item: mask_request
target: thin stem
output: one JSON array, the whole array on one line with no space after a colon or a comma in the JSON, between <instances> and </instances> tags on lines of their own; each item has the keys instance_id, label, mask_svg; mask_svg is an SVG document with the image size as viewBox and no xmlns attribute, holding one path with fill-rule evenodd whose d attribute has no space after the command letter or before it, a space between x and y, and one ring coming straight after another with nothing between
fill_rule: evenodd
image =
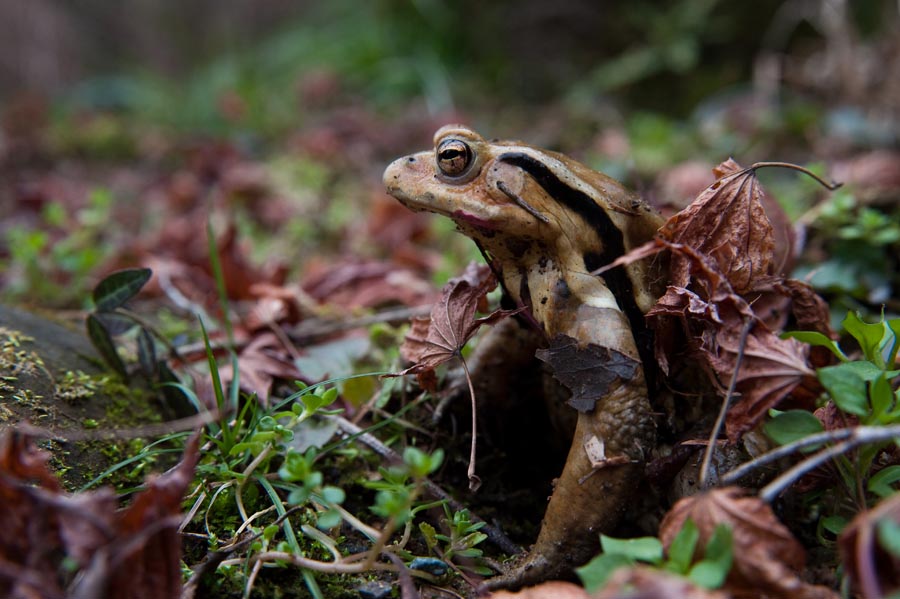
<instances>
[{"instance_id":1,"label":"thin stem","mask_svg":"<svg viewBox=\"0 0 900 599\"><path fill-rule=\"evenodd\" d=\"M243 504L242 496L242 492L248 481L255 470L268 456L271 452L273 446L268 443L256 458L249 464L242 474L244 478L239 483L235 493L236 502L243 522L247 521L248 517Z\"/></svg>"},{"instance_id":2,"label":"thin stem","mask_svg":"<svg viewBox=\"0 0 900 599\"><path fill-rule=\"evenodd\" d=\"M393 564L377 562L367 566L364 562L346 563L343 560L339 562L324 562L308 558L298 554L275 551L266 551L258 554L252 558L256 561L268 562L277 561L287 562L305 569L327 573L360 573L372 570L398 572L399 568ZM410 574L428 581L434 581L433 577L425 572L411 569Z\"/></svg>"},{"instance_id":3,"label":"thin stem","mask_svg":"<svg viewBox=\"0 0 900 599\"><path fill-rule=\"evenodd\" d=\"M780 162L757 162L751 165L747 170L756 170L760 168L773 167L787 168L801 172L809 176L815 180L821 185L830 191L833 191L843 186L843 183L837 182L827 182L817 175L804 167L792 163Z\"/></svg>"},{"instance_id":4,"label":"thin stem","mask_svg":"<svg viewBox=\"0 0 900 599\"><path fill-rule=\"evenodd\" d=\"M860 426L829 431L808 436L778 448L744 464L721 478L721 484L729 484L738 480L751 471L773 461L792 454L805 447L830 442L841 441L834 445L826 448L807 458L779 476L760 491L760 497L769 503L789 486L804 475L822 464L857 446L896 440L900 439L900 424L887 426Z\"/></svg>"},{"instance_id":5,"label":"thin stem","mask_svg":"<svg viewBox=\"0 0 900 599\"><path fill-rule=\"evenodd\" d=\"M460 354L460 358L469 390L471 402L471 413L472 419L471 426L472 428L471 435L470 458L467 473L469 480L469 488L471 492L476 492L482 483L481 479L475 474L477 439L477 414L475 394L471 376L465 360Z\"/></svg>"},{"instance_id":6,"label":"thin stem","mask_svg":"<svg viewBox=\"0 0 900 599\"><path fill-rule=\"evenodd\" d=\"M704 455L700 473L700 487L705 489L712 456L716 448L716 442L723 425L734 394L742 361L748 335L756 320L748 318L745 322L741 332L735 365L726 395L723 400L718 416L710 435Z\"/></svg>"}]
</instances>

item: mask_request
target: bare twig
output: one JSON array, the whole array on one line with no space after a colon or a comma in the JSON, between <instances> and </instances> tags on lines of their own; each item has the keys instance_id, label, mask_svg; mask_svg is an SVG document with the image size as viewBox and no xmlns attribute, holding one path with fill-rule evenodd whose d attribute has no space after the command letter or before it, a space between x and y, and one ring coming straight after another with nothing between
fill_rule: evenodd
<instances>
[{"instance_id":1,"label":"bare twig","mask_svg":"<svg viewBox=\"0 0 900 599\"><path fill-rule=\"evenodd\" d=\"M469 490L474 493L478 490L482 483L481 479L475 473L477 438L477 410L475 394L471 376L465 360L460 354L459 358L464 371L469 390L471 403L471 415L472 419L471 424L472 428L471 433L470 458L467 473L469 480Z\"/></svg>"},{"instance_id":2,"label":"bare twig","mask_svg":"<svg viewBox=\"0 0 900 599\"><path fill-rule=\"evenodd\" d=\"M271 444L267 444L263 450L256 456L246 468L243 473L243 478L239 483L236 489L235 494L236 503L240 513L243 522L247 521L248 517L243 504L242 492L255 469L266 459L267 459L273 448Z\"/></svg>"},{"instance_id":3,"label":"bare twig","mask_svg":"<svg viewBox=\"0 0 900 599\"><path fill-rule=\"evenodd\" d=\"M727 392L724 398L716 421L710 434L707 446L704 455L700 472L700 487L705 489L712 456L716 448L716 441L722 428L735 391L748 335L755 323L755 319L747 318L742 329L734 368Z\"/></svg>"},{"instance_id":4,"label":"bare twig","mask_svg":"<svg viewBox=\"0 0 900 599\"><path fill-rule=\"evenodd\" d=\"M344 560L337 562L324 562L291 553L276 551L266 551L251 558L255 561L269 562L276 561L283 561L302 568L320 572L342 574L360 573L372 570L399 572L399 568L393 564L376 562L367 567L364 561L348 563ZM434 576L419 570L408 570L411 576L421 578L430 582L434 581Z\"/></svg>"},{"instance_id":5,"label":"bare twig","mask_svg":"<svg viewBox=\"0 0 900 599\"><path fill-rule=\"evenodd\" d=\"M800 462L782 474L761 490L760 497L769 503L785 489L807 473L828 461L857 446L900 439L900 424L887 426L859 426L832 430L808 436L770 451L746 463L723 476L720 482L724 485L734 483L750 472L772 462L797 452L804 448L831 442L836 444L822 450Z\"/></svg>"}]
</instances>

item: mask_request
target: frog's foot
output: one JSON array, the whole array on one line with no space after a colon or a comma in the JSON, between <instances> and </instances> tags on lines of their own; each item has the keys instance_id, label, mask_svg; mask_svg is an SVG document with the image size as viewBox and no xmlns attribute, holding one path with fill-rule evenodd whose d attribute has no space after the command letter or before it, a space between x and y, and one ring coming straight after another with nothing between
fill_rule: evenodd
<instances>
[{"instance_id":1,"label":"frog's foot","mask_svg":"<svg viewBox=\"0 0 900 599\"><path fill-rule=\"evenodd\" d=\"M533 551L517 562L508 572L485 581L477 588L479 595L500 590L518 590L524 587L532 586L548 580L571 577L572 567L578 564L571 564L565 565L561 563L557 556L550 557L545 554L536 553Z\"/></svg>"}]
</instances>

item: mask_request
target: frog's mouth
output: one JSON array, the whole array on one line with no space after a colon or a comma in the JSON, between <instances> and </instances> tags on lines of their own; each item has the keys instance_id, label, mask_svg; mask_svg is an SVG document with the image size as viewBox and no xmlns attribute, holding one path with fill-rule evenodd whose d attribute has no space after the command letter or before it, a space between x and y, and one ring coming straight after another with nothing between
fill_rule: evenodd
<instances>
[{"instance_id":1,"label":"frog's mouth","mask_svg":"<svg viewBox=\"0 0 900 599\"><path fill-rule=\"evenodd\" d=\"M447 215L457 223L472 226L480 229L492 231L499 229L498 225L495 222L487 220L470 213L459 210Z\"/></svg>"},{"instance_id":2,"label":"frog's mouth","mask_svg":"<svg viewBox=\"0 0 900 599\"><path fill-rule=\"evenodd\" d=\"M388 187L388 193L409 209L416 212L429 212L449 218L458 224L487 231L497 231L500 227L496 222L486 219L464 210L459 209L451 211L442 209L432 193L426 193L421 196L411 196L405 193L401 189Z\"/></svg>"}]
</instances>

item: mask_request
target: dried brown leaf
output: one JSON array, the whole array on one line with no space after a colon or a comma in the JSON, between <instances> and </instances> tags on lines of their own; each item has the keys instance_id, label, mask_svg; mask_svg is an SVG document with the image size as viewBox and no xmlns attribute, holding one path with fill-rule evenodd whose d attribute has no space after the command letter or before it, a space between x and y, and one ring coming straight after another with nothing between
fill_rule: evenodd
<instances>
[{"instance_id":1,"label":"dried brown leaf","mask_svg":"<svg viewBox=\"0 0 900 599\"><path fill-rule=\"evenodd\" d=\"M573 337L559 335L550 340L549 348L537 350L536 357L551 366L554 377L573 393L566 403L579 411L587 413L594 410L596 401L608 393L610 385L617 381L630 381L638 370L639 362L627 355L609 348L593 344L581 345Z\"/></svg>"},{"instance_id":2,"label":"dried brown leaf","mask_svg":"<svg viewBox=\"0 0 900 599\"><path fill-rule=\"evenodd\" d=\"M802 546L776 517L768 505L755 496L745 496L743 490L733 487L710 491L680 500L662 520L659 536L665 547L669 547L687 519L691 519L697 526L700 538L697 549L698 557L719 524L728 525L732 530L734 562L723 589L737 597L762 597L774 599L836 599L837 595L829 589L804 582L798 575L805 565L805 553Z\"/></svg>"},{"instance_id":3,"label":"dried brown leaf","mask_svg":"<svg viewBox=\"0 0 900 599\"><path fill-rule=\"evenodd\" d=\"M410 306L420 305L433 301L435 296L432 285L426 280L412 271L397 264L389 262L347 260L337 264L332 260L309 264L301 286L305 293L319 302L351 309L363 307L373 307L388 304L400 304Z\"/></svg>"},{"instance_id":4,"label":"dried brown leaf","mask_svg":"<svg viewBox=\"0 0 900 599\"><path fill-rule=\"evenodd\" d=\"M591 599L633 599L637 598L656 599L726 599L728 595L720 591L705 589L699 587L682 577L673 575L659 570L646 567L620 568L610 578L601 591L591 595Z\"/></svg>"},{"instance_id":5,"label":"dried brown leaf","mask_svg":"<svg viewBox=\"0 0 900 599\"><path fill-rule=\"evenodd\" d=\"M146 483L146 489L138 494L127 508L116 515L116 543L108 552L112 567L109 574L106 597L110 599L144 599L167 598L176 599L180 597L182 586L180 563L181 557L181 538L177 528L180 519L182 499L193 478L194 469L199 459L199 436L195 435L188 441L181 463L161 476L150 478ZM89 567L86 577L91 573Z\"/></svg>"},{"instance_id":6,"label":"dried brown leaf","mask_svg":"<svg viewBox=\"0 0 900 599\"><path fill-rule=\"evenodd\" d=\"M120 513L115 511L117 500L115 494L107 489L70 496L64 494L46 464L50 454L39 450L23 435L12 433L0 437L0 499L5 507L0 513L4 534L0 536L0 594L5 597L34 599L66 596L75 599L84 599L103 596L111 599L178 598L181 591L180 553L181 540L177 530L184 493L193 478L193 470L199 457L197 436L188 443L183 460L176 468L148 482L146 490L136 495L131 505ZM81 568L74 580L62 563L68 557ZM63 589L67 580L73 580L71 587Z\"/></svg>"},{"instance_id":7,"label":"dried brown leaf","mask_svg":"<svg viewBox=\"0 0 900 599\"><path fill-rule=\"evenodd\" d=\"M713 376L713 381L721 392L726 390L736 369L738 369L735 390L740 398L729 410L726 423L729 439L734 442L744 432L752 428L774 407L802 385L814 390L817 386L814 372L807 364L809 346L792 339L781 339L759 320L750 304L733 290L714 262L692 248L681 245L669 245L671 253L682 261L691 277L691 288L671 286L648 315L648 321L656 332L657 358L665 367L669 356L674 355L677 339L685 338L689 348ZM741 338L747 322L753 323L748 333L742 351ZM680 324L680 330L672 327L671 317ZM811 400L811 393L805 393L804 397Z\"/></svg>"},{"instance_id":8,"label":"dried brown leaf","mask_svg":"<svg viewBox=\"0 0 900 599\"><path fill-rule=\"evenodd\" d=\"M487 316L476 319L475 314L483 305L486 294L496 286L496 279L487 266L470 263L461 277L452 278L442 289L442 297L433 307L429 318L415 318L400 350L403 358L416 364L399 374L414 374L429 370L459 355L460 351L481 325L492 324L516 311L497 310Z\"/></svg>"},{"instance_id":9,"label":"dried brown leaf","mask_svg":"<svg viewBox=\"0 0 900 599\"><path fill-rule=\"evenodd\" d=\"M864 599L875 599L891 595L900 589L900 557L889 551L879 543L878 526L883 520L900 526L900 494L894 494L871 510L860 512L843 531L838 541L842 561L850 578Z\"/></svg>"},{"instance_id":10,"label":"dried brown leaf","mask_svg":"<svg viewBox=\"0 0 900 599\"><path fill-rule=\"evenodd\" d=\"M762 203L763 194L754 170L744 169L730 159L713 170L718 180L704 190L690 206L670 218L660 231L661 235L670 242L689 246L713 259L738 294L752 288L756 279L773 274L773 252L775 245L772 228ZM687 287L691 276L690 265L676 256L671 266L672 272L671 285Z\"/></svg>"},{"instance_id":11,"label":"dried brown leaf","mask_svg":"<svg viewBox=\"0 0 900 599\"><path fill-rule=\"evenodd\" d=\"M807 364L809 346L794 339L782 339L773 333L761 322L757 322L749 332L741 353L740 341L745 321L741 314L728 306L720 306L718 311L724 320L715 329L714 347L701 347L701 352L721 383L728 384L733 373L738 369L735 389L741 398L731 406L726 419L726 430L730 441L734 442L745 432L751 429L762 420L770 409L775 407L801 384L815 387L815 373Z\"/></svg>"},{"instance_id":12,"label":"dried brown leaf","mask_svg":"<svg viewBox=\"0 0 900 599\"><path fill-rule=\"evenodd\" d=\"M525 588L518 592L502 591L491 593L488 599L590 599L591 596L582 588L572 583L559 581L550 581L531 587Z\"/></svg>"},{"instance_id":13,"label":"dried brown leaf","mask_svg":"<svg viewBox=\"0 0 900 599\"><path fill-rule=\"evenodd\" d=\"M62 596L62 582L56 574L55 554L62 545L59 516L56 511L37 505L29 487L35 483L46 487L51 494L60 493L59 483L46 466L50 455L36 448L29 438L15 432L8 432L0 438L0 501L4 507L0 511L0 525L4 533L0 536L0 558L4 566L0 573L0 596L13 598Z\"/></svg>"}]
</instances>

